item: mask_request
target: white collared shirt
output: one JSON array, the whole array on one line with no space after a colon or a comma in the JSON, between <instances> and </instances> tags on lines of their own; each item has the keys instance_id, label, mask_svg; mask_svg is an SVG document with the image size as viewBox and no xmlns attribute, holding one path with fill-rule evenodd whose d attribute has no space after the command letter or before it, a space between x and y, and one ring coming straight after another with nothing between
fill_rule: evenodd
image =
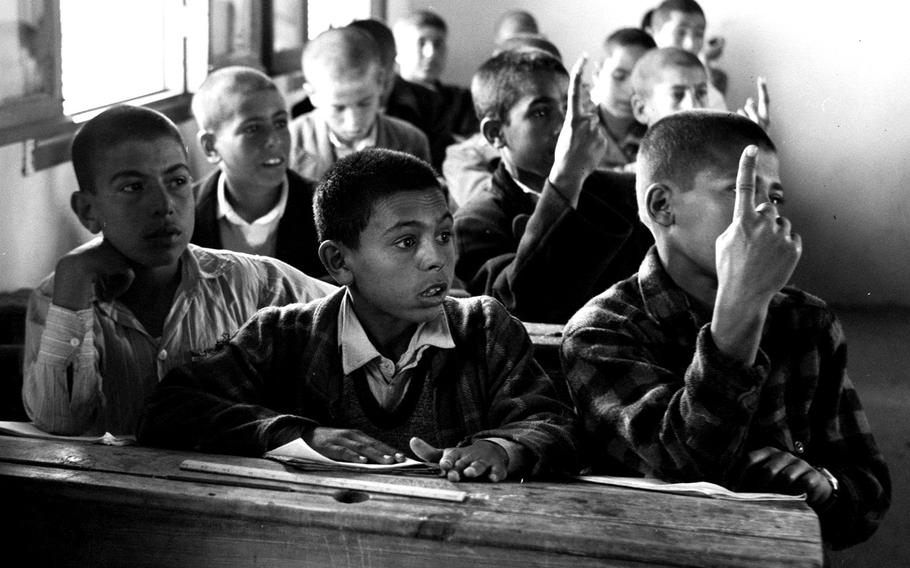
<instances>
[{"instance_id":1,"label":"white collared shirt","mask_svg":"<svg viewBox=\"0 0 910 568\"><path fill-rule=\"evenodd\" d=\"M375 120L368 134L364 137L350 144L347 143L338 138L336 134L329 128L327 129L328 133L328 137L334 149L335 153L336 159L340 159L357 151L376 146L377 134L377 129Z\"/></svg>"},{"instance_id":2,"label":"white collared shirt","mask_svg":"<svg viewBox=\"0 0 910 568\"><path fill-rule=\"evenodd\" d=\"M353 308L353 299L348 289L342 300L338 318L338 333L342 362L342 369L345 376L362 367L371 391L379 404L384 410L393 411L403 399L412 374L410 370L416 367L427 347L434 346L443 349L451 349L455 346L444 310L440 307L437 317L430 321L419 324L413 335L407 348L397 362L384 357L371 342Z\"/></svg>"},{"instance_id":3,"label":"white collared shirt","mask_svg":"<svg viewBox=\"0 0 910 568\"><path fill-rule=\"evenodd\" d=\"M227 250L267 256L275 256L276 250L278 225L284 213L287 203L289 188L287 176L283 179L278 202L275 207L264 215L249 223L238 214L227 198L226 176L222 173L219 177L217 184L217 206L216 215L222 247Z\"/></svg>"}]
</instances>

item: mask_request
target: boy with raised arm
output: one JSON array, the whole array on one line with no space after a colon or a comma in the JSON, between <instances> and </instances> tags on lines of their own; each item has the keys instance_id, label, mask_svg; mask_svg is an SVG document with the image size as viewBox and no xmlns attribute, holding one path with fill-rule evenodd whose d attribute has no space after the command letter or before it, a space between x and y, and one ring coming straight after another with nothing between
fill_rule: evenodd
<instances>
[{"instance_id":1,"label":"boy with raised arm","mask_svg":"<svg viewBox=\"0 0 910 568\"><path fill-rule=\"evenodd\" d=\"M585 104L581 82L582 58L574 71L571 83L562 62L545 51L536 50L502 51L483 64L475 76L473 91L484 137L501 152L501 161L486 190L460 206L455 216L459 256L455 271L471 294L489 294L501 300L512 313L525 321L563 323L585 302L606 287L634 272L651 240L638 218L634 196L634 175L595 169L605 151L606 134L591 104Z\"/></svg>"},{"instance_id":2,"label":"boy with raised arm","mask_svg":"<svg viewBox=\"0 0 910 568\"><path fill-rule=\"evenodd\" d=\"M26 329L23 400L28 417L42 430L66 435L95 434L133 435L144 399L168 370L202 354L235 330L260 307L319 298L336 287L314 279L277 260L202 248L189 244L194 222L194 202L186 148L176 127L167 117L148 109L123 105L105 111L85 123L72 140L72 162L79 185L70 202L83 227L100 236L60 258L55 271L36 288L29 301Z\"/></svg>"},{"instance_id":3,"label":"boy with raised arm","mask_svg":"<svg viewBox=\"0 0 910 568\"><path fill-rule=\"evenodd\" d=\"M386 84L378 45L368 32L351 25L325 31L307 43L302 56L304 88L314 109L293 119L290 125L291 135L291 168L306 179L319 180L338 159L365 148L376 147L404 151L430 163L431 157L427 136L414 125L381 112L380 103Z\"/></svg>"},{"instance_id":4,"label":"boy with raised arm","mask_svg":"<svg viewBox=\"0 0 910 568\"><path fill-rule=\"evenodd\" d=\"M779 211L785 200L775 146L761 127L740 115L704 110L677 112L653 124L642 140L637 165L637 194L642 217L656 239L637 274L617 284L590 301L567 323L562 348L564 368L585 426L588 454L596 471L620 475L637 474L681 482L710 481L736 490L803 494L819 516L824 540L835 548L863 541L875 531L890 503L890 478L846 369L846 346L841 325L823 301L787 284L802 252L802 241Z\"/></svg>"},{"instance_id":5,"label":"boy with raised arm","mask_svg":"<svg viewBox=\"0 0 910 568\"><path fill-rule=\"evenodd\" d=\"M287 103L274 82L264 73L250 67L232 66L212 71L193 96L192 110L199 129L199 143L208 160L220 167L193 186L196 202L195 226L191 242L204 247L270 256L281 260L312 276L323 277L328 276L318 256L318 246L311 205L315 182L305 179L289 168L290 136Z\"/></svg>"},{"instance_id":6,"label":"boy with raised arm","mask_svg":"<svg viewBox=\"0 0 910 568\"><path fill-rule=\"evenodd\" d=\"M404 453L439 464L450 480L479 477L499 482L509 476L537 475L575 469L574 414L567 397L534 362L532 346L522 324L491 297L449 298L455 255L452 220L445 194L430 165L404 153L370 148L339 160L318 186L314 208L321 241L320 255L333 278L345 287L321 301L262 310L219 350L207 358L171 372L150 399L139 438L143 443L215 452L257 455L281 446L305 444L334 460L391 464L404 459Z\"/></svg>"}]
</instances>

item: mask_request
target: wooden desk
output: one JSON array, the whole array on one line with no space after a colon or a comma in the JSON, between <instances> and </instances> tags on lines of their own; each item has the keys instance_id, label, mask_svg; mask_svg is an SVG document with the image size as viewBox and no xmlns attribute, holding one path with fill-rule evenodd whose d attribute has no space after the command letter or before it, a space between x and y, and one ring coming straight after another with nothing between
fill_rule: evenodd
<instances>
[{"instance_id":1,"label":"wooden desk","mask_svg":"<svg viewBox=\"0 0 910 568\"><path fill-rule=\"evenodd\" d=\"M22 550L29 566L196 566L445 567L526 567L757 566L821 566L822 556L817 516L801 502L737 503L580 483L450 483L439 478L358 474L365 479L466 490L471 495L463 504L378 494L362 495L320 487L241 479L246 486L232 485L233 477L184 471L178 465L187 458L284 471L284 465L265 460L164 451L138 447L113 447L0 436L0 496L3 506L5 553Z\"/></svg>"}]
</instances>

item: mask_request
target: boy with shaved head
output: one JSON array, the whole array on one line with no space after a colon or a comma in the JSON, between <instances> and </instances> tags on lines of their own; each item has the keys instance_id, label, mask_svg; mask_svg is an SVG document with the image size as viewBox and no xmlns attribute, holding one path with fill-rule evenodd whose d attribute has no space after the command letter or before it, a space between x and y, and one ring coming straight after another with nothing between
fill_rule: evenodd
<instances>
[{"instance_id":1,"label":"boy with shaved head","mask_svg":"<svg viewBox=\"0 0 910 568\"><path fill-rule=\"evenodd\" d=\"M616 474L653 476L677 482L710 481L736 490L802 494L818 514L824 540L834 548L865 541L876 529L890 504L890 476L846 370L846 346L841 323L822 300L787 284L802 252L802 242L781 212L785 197L775 147L763 129L751 120L732 113L702 110L677 112L654 123L643 138L637 162L636 190L640 215L656 239L637 273L590 300L567 324L562 347L563 364L585 426L589 454L596 470Z\"/></svg>"},{"instance_id":2,"label":"boy with shaved head","mask_svg":"<svg viewBox=\"0 0 910 568\"><path fill-rule=\"evenodd\" d=\"M680 48L667 47L648 51L636 62L631 75L632 94L631 101L631 110L636 120L645 126L649 126L661 118L676 111L706 108L708 84L707 72L698 57Z\"/></svg>"},{"instance_id":3,"label":"boy with shaved head","mask_svg":"<svg viewBox=\"0 0 910 568\"><path fill-rule=\"evenodd\" d=\"M335 161L358 150L375 147L404 151L430 163L431 158L427 136L411 123L383 114L379 109L386 83L378 45L369 33L356 27L346 26L325 31L307 44L302 55L302 64L305 81L304 89L315 109L294 119L291 124L291 167L305 178L319 180Z\"/></svg>"},{"instance_id":4,"label":"boy with shaved head","mask_svg":"<svg viewBox=\"0 0 910 568\"><path fill-rule=\"evenodd\" d=\"M195 228L191 242L201 246L269 256L278 258L313 276L326 277L327 273L317 254L318 244L311 206L314 184L289 169L290 137L288 112L285 99L268 75L250 67L232 66L211 72L193 96L192 109L199 128L198 140L207 158L220 167L193 187L196 198Z\"/></svg>"}]
</instances>

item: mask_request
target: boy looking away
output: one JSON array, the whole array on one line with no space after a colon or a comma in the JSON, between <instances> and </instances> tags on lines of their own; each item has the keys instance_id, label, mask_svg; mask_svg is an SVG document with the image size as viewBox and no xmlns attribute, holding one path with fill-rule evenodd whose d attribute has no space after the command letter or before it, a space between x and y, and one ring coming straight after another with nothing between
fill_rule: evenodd
<instances>
[{"instance_id":1,"label":"boy looking away","mask_svg":"<svg viewBox=\"0 0 910 568\"><path fill-rule=\"evenodd\" d=\"M148 109L123 105L110 108L85 123L72 140L72 162L80 188L71 197L71 206L85 228L101 235L60 258L55 271L36 288L29 301L26 329L23 395L25 410L37 427L52 433L98 435L106 431L116 435L133 435L144 398L170 368L190 360L215 344L223 335L232 333L259 307L318 298L335 287L313 279L279 261L188 245L194 222L194 202L186 149L176 126L161 114Z\"/></svg>"},{"instance_id":2,"label":"boy looking away","mask_svg":"<svg viewBox=\"0 0 910 568\"><path fill-rule=\"evenodd\" d=\"M483 135L501 153L501 162L490 181L488 190L478 194L455 212L459 257L455 272L472 294L489 294L501 300L512 313L526 321L564 323L585 301L614 282L634 272L651 240L636 216L632 174L595 170L607 146L604 128L590 104L585 104L580 75L584 60L579 60L571 81L560 60L539 49L500 52L485 62L475 75L472 88Z\"/></svg>"},{"instance_id":3,"label":"boy looking away","mask_svg":"<svg viewBox=\"0 0 910 568\"><path fill-rule=\"evenodd\" d=\"M427 138L418 128L405 121L380 113L380 101L386 85L377 44L367 32L356 27L346 27L327 30L306 44L301 58L305 80L303 87L315 109L294 119L291 124L291 167L306 179L319 180L336 160L358 150L370 147L380 147L407 152L429 162L431 158Z\"/></svg>"},{"instance_id":4,"label":"boy looking away","mask_svg":"<svg viewBox=\"0 0 910 568\"><path fill-rule=\"evenodd\" d=\"M289 169L290 138L289 117L285 100L275 84L267 75L253 68L234 66L212 71L193 96L192 111L199 128L198 140L208 160L220 167L192 187L196 196L195 227L191 242L201 246L275 257L313 276L327 276L318 255L318 245L311 207L314 184Z\"/></svg>"},{"instance_id":5,"label":"boy looking away","mask_svg":"<svg viewBox=\"0 0 910 568\"><path fill-rule=\"evenodd\" d=\"M140 438L145 443L212 451L256 455L286 444L299 445L304 442L327 457L342 461L388 463L403 460L406 453L438 464L451 480L484 477L496 482L511 476L574 469L574 411L533 359L532 346L522 325L489 296L459 300L446 296L452 281L455 256L452 221L444 192L430 166L404 153L369 148L338 161L318 187L314 207L321 240L320 254L331 275L345 287L325 300L259 311L223 349L168 376L150 400Z\"/></svg>"},{"instance_id":6,"label":"boy looking away","mask_svg":"<svg viewBox=\"0 0 910 568\"><path fill-rule=\"evenodd\" d=\"M656 47L653 38L639 28L622 28L610 34L604 42L603 60L594 74L591 93L592 101L597 104L599 116L606 129L608 137L607 151L599 167L612 168L621 168L635 160L639 141L646 127L636 120L632 108L633 91L631 78L636 62L648 51Z\"/></svg>"},{"instance_id":7,"label":"boy looking away","mask_svg":"<svg viewBox=\"0 0 910 568\"><path fill-rule=\"evenodd\" d=\"M652 124L642 141L638 159L636 187L642 218L654 235L655 243L636 274L594 298L571 319L566 328L562 348L564 366L582 416L594 467L604 472L655 476L672 481L711 481L735 490L803 494L819 516L824 540L835 548L866 540L875 530L890 503L890 478L846 369L846 347L840 323L823 301L787 284L802 252L802 241L779 211L785 200L776 148L761 127L740 115L711 111L681 111Z\"/></svg>"}]
</instances>

